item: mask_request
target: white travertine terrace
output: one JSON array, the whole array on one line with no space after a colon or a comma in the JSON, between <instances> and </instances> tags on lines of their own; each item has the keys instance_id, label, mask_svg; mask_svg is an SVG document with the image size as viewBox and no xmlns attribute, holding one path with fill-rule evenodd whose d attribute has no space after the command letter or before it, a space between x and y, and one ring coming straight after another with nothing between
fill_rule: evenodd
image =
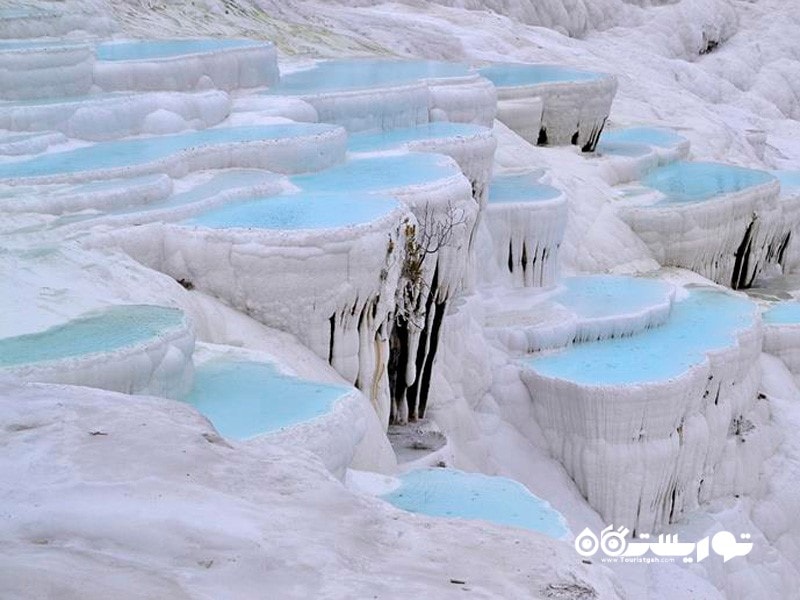
<instances>
[{"instance_id":1,"label":"white travertine terrace","mask_svg":"<svg viewBox=\"0 0 800 600\"><path fill-rule=\"evenodd\" d=\"M110 141L29 159L0 164L0 183L22 184L78 183L159 173L179 178L198 170L235 168L258 168L283 173L299 173L318 170L337 164L345 158L346 134L342 128L323 124L308 124L282 123L275 125L232 127L220 127L165 136Z\"/></svg>"},{"instance_id":2,"label":"white travertine terrace","mask_svg":"<svg viewBox=\"0 0 800 600\"><path fill-rule=\"evenodd\" d=\"M223 299L229 304L267 325L293 334L317 355L327 360L349 382L356 385L367 394L384 424L389 420L389 395L386 365L388 358L388 319L395 309L395 295L402 265L405 245L405 222L410 217L406 209L375 195L374 202L386 204L386 212L376 219L348 226L287 229L260 227L257 223L205 226L202 220L178 224L154 224L133 228L114 236L125 250L145 265L191 283L194 287ZM333 196L324 200L335 203L345 198ZM260 203L269 205L270 199L261 199Z\"/></svg>"},{"instance_id":3,"label":"white travertine terrace","mask_svg":"<svg viewBox=\"0 0 800 600\"><path fill-rule=\"evenodd\" d=\"M0 373L27 381L81 385L132 394L177 398L188 391L192 381L192 354L196 338L190 323L178 309L153 306L130 306L120 305L90 314L44 331L0 339Z\"/></svg>"},{"instance_id":4,"label":"white travertine terrace","mask_svg":"<svg viewBox=\"0 0 800 600\"><path fill-rule=\"evenodd\" d=\"M513 129L512 123L520 127L518 133L531 143L542 145L576 145L586 152L594 150L609 114L617 86L617 79L610 75L573 70L557 66L514 63L500 63L481 69L480 73L495 84L501 113L509 121L504 123ZM541 122L535 140L532 135L539 104L537 97L541 103Z\"/></svg>"},{"instance_id":5,"label":"white travertine terrace","mask_svg":"<svg viewBox=\"0 0 800 600\"><path fill-rule=\"evenodd\" d=\"M771 249L781 235L782 213L778 198L780 186L776 179L763 172L710 163L676 163L650 173L643 181L652 191L643 193L640 189L618 204L618 213L648 246L656 260L662 265L688 268L712 280L735 289L750 286L761 271L770 261Z\"/></svg>"},{"instance_id":6,"label":"white travertine terrace","mask_svg":"<svg viewBox=\"0 0 800 600\"><path fill-rule=\"evenodd\" d=\"M15 131L58 131L72 138L99 141L143 134L155 135L173 133L188 129L203 129L219 124L230 114L231 100L227 93L217 90L183 93L152 92L139 94L125 94L121 93L97 94L61 100L50 100L38 103L33 101L0 103L0 128Z\"/></svg>"},{"instance_id":7,"label":"white travertine terrace","mask_svg":"<svg viewBox=\"0 0 800 600\"><path fill-rule=\"evenodd\" d=\"M498 273L514 287L546 287L556 284L558 276L558 250L564 234L567 218L567 200L565 195L557 189L538 183L538 175L515 175L497 176L491 181L484 217L493 247L494 265L481 264L479 270L493 275Z\"/></svg>"},{"instance_id":8,"label":"white travertine terrace","mask_svg":"<svg viewBox=\"0 0 800 600\"><path fill-rule=\"evenodd\" d=\"M536 416L551 448L589 502L608 523L623 524L637 531L652 531L673 522L703 503L722 496L752 492L757 485L759 466L769 448L767 428L770 408L756 396L761 375L759 360L762 343L761 322L752 303L735 297L709 302L709 294L723 296L718 292L695 291L678 304L669 322L636 337L577 345L560 355L531 358L522 365L522 377L530 391ZM670 338L687 339L679 332L685 328L698 332L704 323L728 320L722 313L731 313L729 322L694 349L683 346L685 354L672 355ZM566 357L574 362L566 367Z\"/></svg>"},{"instance_id":9,"label":"white travertine terrace","mask_svg":"<svg viewBox=\"0 0 800 600\"><path fill-rule=\"evenodd\" d=\"M137 41L127 41L117 40L98 45L97 56L93 72L93 84L102 91L183 91L202 90L214 88L227 91L272 85L278 80L277 51L273 43L244 40L217 40L213 39L189 39L162 42L157 40ZM183 46L167 52L158 52L160 45L179 44Z\"/></svg>"}]
</instances>

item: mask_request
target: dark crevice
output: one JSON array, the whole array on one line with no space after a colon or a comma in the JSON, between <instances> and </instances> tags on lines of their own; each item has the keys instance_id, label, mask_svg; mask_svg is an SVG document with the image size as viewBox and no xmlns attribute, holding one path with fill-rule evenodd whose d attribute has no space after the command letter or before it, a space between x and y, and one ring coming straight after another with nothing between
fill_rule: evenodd
<instances>
[{"instance_id":1,"label":"dark crevice","mask_svg":"<svg viewBox=\"0 0 800 600\"><path fill-rule=\"evenodd\" d=\"M674 523L677 489L677 484L672 490L670 502L669 523Z\"/></svg>"},{"instance_id":2,"label":"dark crevice","mask_svg":"<svg viewBox=\"0 0 800 600\"><path fill-rule=\"evenodd\" d=\"M527 263L528 259L527 252L527 248L525 242L523 241L522 251L521 258L521 263L523 274L523 278L527 272Z\"/></svg>"},{"instance_id":3,"label":"dark crevice","mask_svg":"<svg viewBox=\"0 0 800 600\"><path fill-rule=\"evenodd\" d=\"M334 348L334 344L336 321L336 317L335 313L329 318L330 328L330 335L328 356L328 360L329 364L333 363Z\"/></svg>"},{"instance_id":4,"label":"dark crevice","mask_svg":"<svg viewBox=\"0 0 800 600\"><path fill-rule=\"evenodd\" d=\"M748 273L753 240L753 235L756 223L756 219L754 216L746 231L743 239L735 253L735 259L733 271L731 279L731 289L741 289L747 286L748 278Z\"/></svg>"},{"instance_id":5,"label":"dark crevice","mask_svg":"<svg viewBox=\"0 0 800 600\"><path fill-rule=\"evenodd\" d=\"M777 254L777 263L784 267L785 253L791 239L791 231L786 234L781 243L778 249Z\"/></svg>"},{"instance_id":6,"label":"dark crevice","mask_svg":"<svg viewBox=\"0 0 800 600\"><path fill-rule=\"evenodd\" d=\"M548 141L548 138L546 128L542 127L541 129L540 127L539 135L537 141L537 145L541 145L542 146L547 145Z\"/></svg>"},{"instance_id":7,"label":"dark crevice","mask_svg":"<svg viewBox=\"0 0 800 600\"><path fill-rule=\"evenodd\" d=\"M509 241L508 264L508 268L510 273L513 273L514 270L513 265L513 240Z\"/></svg>"},{"instance_id":8,"label":"dark crevice","mask_svg":"<svg viewBox=\"0 0 800 600\"><path fill-rule=\"evenodd\" d=\"M599 127L595 127L586 143L581 148L582 152L594 152L603 130L606 122L606 118L604 118L600 124Z\"/></svg>"}]
</instances>

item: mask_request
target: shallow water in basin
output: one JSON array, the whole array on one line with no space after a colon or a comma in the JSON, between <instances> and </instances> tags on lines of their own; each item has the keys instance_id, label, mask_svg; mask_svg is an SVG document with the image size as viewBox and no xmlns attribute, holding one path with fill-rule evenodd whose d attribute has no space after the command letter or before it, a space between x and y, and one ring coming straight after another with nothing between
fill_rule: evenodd
<instances>
[{"instance_id":1,"label":"shallow water in basin","mask_svg":"<svg viewBox=\"0 0 800 600\"><path fill-rule=\"evenodd\" d=\"M301 192L300 193L251 199L233 203L206 212L184 222L184 224L220 229L229 228L247 228L292 230L309 229L330 229L357 225L374 221L396 209L400 205L395 199L366 193L349 193L343 192L326 194Z\"/></svg>"},{"instance_id":2,"label":"shallow water in basin","mask_svg":"<svg viewBox=\"0 0 800 600\"><path fill-rule=\"evenodd\" d=\"M480 74L491 81L498 87L505 87L526 86L549 83L570 82L579 82L599 79L602 75L597 73L568 68L556 65L513 63L497 63L479 70Z\"/></svg>"},{"instance_id":3,"label":"shallow water in basin","mask_svg":"<svg viewBox=\"0 0 800 600\"><path fill-rule=\"evenodd\" d=\"M272 140L318 134L335 129L330 124L288 124L214 128L171 135L106 142L63 152L52 153L26 160L0 164L0 178L23 178L117 168L145 164L166 158L179 152L200 146Z\"/></svg>"},{"instance_id":4,"label":"shallow water in basin","mask_svg":"<svg viewBox=\"0 0 800 600\"><path fill-rule=\"evenodd\" d=\"M654 305L663 304L669 300L672 292L672 286L665 282L649 279L619 276L601 275L594 275L566 278L562 283L563 289L553 295L553 300L584 318L601 318L610 316L643 312Z\"/></svg>"},{"instance_id":5,"label":"shallow water in basin","mask_svg":"<svg viewBox=\"0 0 800 600\"><path fill-rule=\"evenodd\" d=\"M569 533L562 516L546 502L530 493L523 485L510 479L463 472L445 467L410 471L400 477L401 486L382 497L393 505L406 511L433 516L486 521L503 525L536 531L557 539L564 539Z\"/></svg>"},{"instance_id":6,"label":"shallow water in basin","mask_svg":"<svg viewBox=\"0 0 800 600\"><path fill-rule=\"evenodd\" d=\"M644 186L657 190L666 196L660 203L680 203L704 201L716 196L740 191L747 188L767 183L774 180L773 176L766 172L718 163L696 162L678 162L656 169L645 176L641 182Z\"/></svg>"},{"instance_id":7,"label":"shallow water in basin","mask_svg":"<svg viewBox=\"0 0 800 600\"><path fill-rule=\"evenodd\" d=\"M221 435L234 439L243 440L274 431L322 416L331 411L336 401L350 391L347 387L316 383L280 373L271 363L242 360L213 359L196 367L193 389L184 400L208 418Z\"/></svg>"},{"instance_id":8,"label":"shallow water in basin","mask_svg":"<svg viewBox=\"0 0 800 600\"><path fill-rule=\"evenodd\" d=\"M292 177L292 182L305 191L328 192L333 189L356 191L368 191L385 190L423 184L459 175L461 172L454 163L444 159L439 160L434 155L421 153L406 153L408 154L351 159L341 165L315 173Z\"/></svg>"},{"instance_id":9,"label":"shallow water in basin","mask_svg":"<svg viewBox=\"0 0 800 600\"><path fill-rule=\"evenodd\" d=\"M379 151L402 146L410 142L441 138L470 137L489 131L486 128L472 124L444 122L435 122L408 128L400 128L378 133L364 133L351 135L348 142L348 150L355 152Z\"/></svg>"},{"instance_id":10,"label":"shallow water in basin","mask_svg":"<svg viewBox=\"0 0 800 600\"><path fill-rule=\"evenodd\" d=\"M634 127L629 128L616 130L605 130L602 134L600 140L600 144L640 144L648 146L667 147L677 146L687 140L670 129L651 127Z\"/></svg>"},{"instance_id":11,"label":"shallow water in basin","mask_svg":"<svg viewBox=\"0 0 800 600\"><path fill-rule=\"evenodd\" d=\"M579 344L553 354L529 357L522 360L525 366L544 376L568 380L584 385L620 385L659 381L678 376L705 359L706 352L732 345L735 341L737 332L751 325L755 319L755 305L745 298L710 290L693 290L686 299L674 303L670 317L666 323L633 336Z\"/></svg>"},{"instance_id":12,"label":"shallow water in basin","mask_svg":"<svg viewBox=\"0 0 800 600\"><path fill-rule=\"evenodd\" d=\"M531 174L496 176L490 181L488 200L489 204L499 203L535 202L559 197L561 193L558 189L538 182L540 174Z\"/></svg>"},{"instance_id":13,"label":"shallow water in basin","mask_svg":"<svg viewBox=\"0 0 800 600\"><path fill-rule=\"evenodd\" d=\"M174 308L146 305L127 305L111 307L38 333L0 339L0 367L8 367L70 358L113 351L143 343L162 335L167 331L184 325L183 312Z\"/></svg>"},{"instance_id":14,"label":"shallow water in basin","mask_svg":"<svg viewBox=\"0 0 800 600\"><path fill-rule=\"evenodd\" d=\"M268 90L268 94L293 95L302 95L379 87L406 84L425 79L464 77L470 75L470 70L466 65L439 61L374 59L344 59L320 62L312 68L283 75L279 83Z\"/></svg>"},{"instance_id":15,"label":"shallow water in basin","mask_svg":"<svg viewBox=\"0 0 800 600\"><path fill-rule=\"evenodd\" d=\"M800 324L800 302L794 301L787 301L775 304L762 314L763 321L767 324L781 325L782 324Z\"/></svg>"}]
</instances>

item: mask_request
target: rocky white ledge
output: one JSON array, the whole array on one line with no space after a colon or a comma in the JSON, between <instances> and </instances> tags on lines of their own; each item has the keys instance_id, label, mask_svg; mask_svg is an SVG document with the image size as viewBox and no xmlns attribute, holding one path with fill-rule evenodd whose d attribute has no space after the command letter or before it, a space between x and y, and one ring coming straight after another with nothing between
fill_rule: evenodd
<instances>
[{"instance_id":1,"label":"rocky white ledge","mask_svg":"<svg viewBox=\"0 0 800 600\"><path fill-rule=\"evenodd\" d=\"M287 451L274 444L255 449L223 438L194 409L182 403L153 398L133 398L102 391L42 385L16 386L0 383L0 420L7 425L0 434L4 447L0 467L5 475L0 484L9 525L4 530L4 589L12 597L43 597L56 588L66 597L148 594L160 598L201 595L247 597L255 590L268 590L273 597L340 597L344 585L351 597L395 596L398 585L386 579L385 569L373 570L341 557L365 557L408 579L407 592L415 597L452 595L454 586L441 574L441 544L453 548L449 561L453 574L470 573L470 585L479 590L501 590L505 597L523 597L533 590L577 589L602 599L619 600L619 582L606 570L583 564L571 546L525 530L515 534L495 525L409 515L380 500L350 493L308 453ZM495 569L484 569L488 548L497 561ZM280 576L264 564L281 564ZM383 543L390 539L410 540L414 543ZM464 539L480 540L478 545L458 543Z\"/></svg>"},{"instance_id":2,"label":"rocky white ledge","mask_svg":"<svg viewBox=\"0 0 800 600\"><path fill-rule=\"evenodd\" d=\"M536 293L532 290L521 290L484 297L485 327L489 336L496 340L510 353L521 354L566 347L570 344L630 336L664 324L669 317L675 296L675 288L668 283L652 279L602 275L567 277L553 291Z\"/></svg>"},{"instance_id":3,"label":"rocky white ledge","mask_svg":"<svg viewBox=\"0 0 800 600\"><path fill-rule=\"evenodd\" d=\"M207 169L242 168L258 168L283 173L296 173L319 170L341 162L344 158L346 143L346 131L333 125L282 123L273 125L221 127L166 136L146 137L99 143L71 150L20 160L8 160L0 162L0 183L23 184L73 183L157 173L164 173L174 177L182 177L191 172Z\"/></svg>"},{"instance_id":4,"label":"rocky white ledge","mask_svg":"<svg viewBox=\"0 0 800 600\"><path fill-rule=\"evenodd\" d=\"M776 239L770 257L772 261L781 265L784 273L791 273L800 269L800 171L772 171L773 175L778 178L781 188L779 200L783 217L780 235Z\"/></svg>"},{"instance_id":5,"label":"rocky white ledge","mask_svg":"<svg viewBox=\"0 0 800 600\"><path fill-rule=\"evenodd\" d=\"M371 404L363 395L352 387L315 382L295 375L284 365L264 353L208 344L199 344L194 355L195 375L193 388L183 399L208 418L223 437L239 441L257 451L259 447L276 444L287 449L307 450L317 456L334 476L342 479L369 427L373 428L372 436L383 434Z\"/></svg>"},{"instance_id":6,"label":"rocky white ledge","mask_svg":"<svg viewBox=\"0 0 800 600\"><path fill-rule=\"evenodd\" d=\"M690 142L670 129L658 127L633 127L629 128L611 130L605 129L595 150L597 156L601 158L599 165L603 170L603 178L611 185L625 183L641 178L654 169L688 157L690 149Z\"/></svg>"},{"instance_id":7,"label":"rocky white ledge","mask_svg":"<svg viewBox=\"0 0 800 600\"><path fill-rule=\"evenodd\" d=\"M433 121L451 121L490 126L495 116L496 97L493 85L461 64L419 60L414 61L369 59L321 61L309 68L292 72L283 76L280 83L271 88L267 94L300 99L315 108L320 122L339 124L353 132L411 127Z\"/></svg>"},{"instance_id":8,"label":"rocky white ledge","mask_svg":"<svg viewBox=\"0 0 800 600\"><path fill-rule=\"evenodd\" d=\"M437 122L409 128L396 129L380 133L357 134L350 137L348 144L348 150L353 153L373 153L405 148L411 151L433 153L449 156L454 159L473 188L473 196L481 209L485 208L494 155L497 143L490 128L463 123Z\"/></svg>"},{"instance_id":9,"label":"rocky white ledge","mask_svg":"<svg viewBox=\"0 0 800 600\"><path fill-rule=\"evenodd\" d=\"M520 128L517 132L531 143L542 145L576 145L586 152L594 150L609 114L617 86L617 78L605 74L585 72L558 66L514 63L499 63L480 69L480 73L495 84L501 114L509 120L505 124L513 129L515 125ZM532 135L539 105L533 98L541 99L541 122L535 140Z\"/></svg>"},{"instance_id":10,"label":"rocky white ledge","mask_svg":"<svg viewBox=\"0 0 800 600\"><path fill-rule=\"evenodd\" d=\"M411 218L406 208L390 197L367 194L302 193L243 200L204 212L187 221L173 224L154 223L109 234L132 256L146 265L211 294L269 326L291 333L320 357L327 360L350 383L365 391L383 420L388 422L388 319L395 309L395 295L404 258L406 222Z\"/></svg>"},{"instance_id":11,"label":"rocky white ledge","mask_svg":"<svg viewBox=\"0 0 800 600\"><path fill-rule=\"evenodd\" d=\"M771 248L781 236L782 213L778 198L780 186L777 180L765 172L714 163L678 162L651 172L641 182L647 187L627 190L627 197L618 204L618 213L642 239L661 265L688 268L716 282L736 289L749 286L770 260Z\"/></svg>"},{"instance_id":12,"label":"rocky white ledge","mask_svg":"<svg viewBox=\"0 0 800 600\"><path fill-rule=\"evenodd\" d=\"M179 309L141 305L117 305L73 320L43 331L0 340L0 373L26 381L71 384L141 395L156 395L171 398L180 397L191 385L193 372L191 358L195 340L191 325Z\"/></svg>"},{"instance_id":13,"label":"rocky white ledge","mask_svg":"<svg viewBox=\"0 0 800 600\"><path fill-rule=\"evenodd\" d=\"M118 40L102 43L96 46L95 51L97 57L93 71L93 84L102 91L188 91L214 88L228 91L272 85L278 80L277 51L271 42L240 39L199 38L195 39L152 40Z\"/></svg>"},{"instance_id":14,"label":"rocky white ledge","mask_svg":"<svg viewBox=\"0 0 800 600\"><path fill-rule=\"evenodd\" d=\"M25 100L77 96L83 96L89 93L93 87L94 55L92 46L87 43L46 42L40 41L0 41L0 71L3 75L0 98L4 100Z\"/></svg>"},{"instance_id":15,"label":"rocky white ledge","mask_svg":"<svg viewBox=\"0 0 800 600\"><path fill-rule=\"evenodd\" d=\"M565 230L567 218L567 197L558 189L538 183L538 174L496 176L491 181L485 215L485 220L493 249L493 264L481 264L479 270L485 279L492 280L499 278L516 287L547 287L555 284L558 277L558 252Z\"/></svg>"},{"instance_id":16,"label":"rocky white ledge","mask_svg":"<svg viewBox=\"0 0 800 600\"><path fill-rule=\"evenodd\" d=\"M607 522L624 524L638 531L658 530L712 498L752 492L757 487L760 464L771 447L766 435L770 412L767 403L756 399L760 379L761 323L754 304L745 299L715 291L695 290L684 300L676 303L668 323L635 336L578 345L556 354L531 357L524 362L522 377L529 389L537 420L543 429L552 453L560 460L587 500Z\"/></svg>"},{"instance_id":17,"label":"rocky white ledge","mask_svg":"<svg viewBox=\"0 0 800 600\"><path fill-rule=\"evenodd\" d=\"M790 371L796 378L800 379L800 303L796 301L785 301L773 305L762 314L764 325L764 339L763 348L764 352L774 355L782 360Z\"/></svg>"},{"instance_id":18,"label":"rocky white ledge","mask_svg":"<svg viewBox=\"0 0 800 600\"><path fill-rule=\"evenodd\" d=\"M215 90L193 93L166 93L152 92L132 95L119 93L100 94L39 102L28 101L0 103L0 128L16 131L58 131L72 138L94 141L101 141L143 134L156 135L174 133L189 129L204 129L221 123L231 112L231 100L227 93Z\"/></svg>"}]
</instances>

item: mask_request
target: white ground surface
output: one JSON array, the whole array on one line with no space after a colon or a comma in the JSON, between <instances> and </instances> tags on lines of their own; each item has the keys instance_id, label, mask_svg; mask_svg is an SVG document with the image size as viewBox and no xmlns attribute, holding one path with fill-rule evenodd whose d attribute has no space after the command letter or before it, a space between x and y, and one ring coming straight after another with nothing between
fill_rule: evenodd
<instances>
[{"instance_id":1,"label":"white ground surface","mask_svg":"<svg viewBox=\"0 0 800 600\"><path fill-rule=\"evenodd\" d=\"M800 419L800 393L785 366L775 357L761 355L762 389L770 405L772 455L763 463L752 495L707 504L673 528L688 540L718 529L752 533L756 547L750 557L698 565L615 565L613 575L598 564L583 565L570 546L524 532L410 516L377 501L348 492L309 454L290 454L275 447L253 451L219 440L205 421L185 405L59 386L0 384L0 436L5 449L0 464L1 588L10 597L254 597L446 597L464 594L463 586L481 598L791 598L800 588L800 484L800 449L796 440ZM794 3L777 0L687 0L647 9L619 0L565 2L536 0L475 2L406 2L269 0L154 3L85 1L80 7L118 18L124 35L236 35L275 40L284 65L301 54L328 57L368 53L475 61L510 60L558 63L615 73L620 83L609 123L616 126L646 124L672 126L692 142L692 158L727 161L751 167L797 169L800 162L800 11ZM336 374L294 340L141 267L117 253L35 239L8 238L0 257L1 288L3 336L37 331L102 305L146 300L183 307L192 318L200 340L280 353L303 375L338 381ZM447 435L455 466L514 477L563 512L572 531L604 526L561 467L549 455L523 385L503 354L484 342L478 302L467 298L445 323L448 333L435 374L431 416ZM613 212L614 182L624 180L600 159L587 159L576 149L533 148L503 125L496 125L496 167L506 169L541 167L570 200L568 226L561 250L562 272L643 272L659 267L647 248ZM357 455L353 467L390 472L395 465L385 439L375 435ZM670 269L661 276L681 282L702 280L693 274ZM30 217L4 218L3 230L31 224ZM711 41L721 42L710 54L698 54ZM595 596L580 594L583 584L595 588Z\"/></svg>"}]
</instances>

